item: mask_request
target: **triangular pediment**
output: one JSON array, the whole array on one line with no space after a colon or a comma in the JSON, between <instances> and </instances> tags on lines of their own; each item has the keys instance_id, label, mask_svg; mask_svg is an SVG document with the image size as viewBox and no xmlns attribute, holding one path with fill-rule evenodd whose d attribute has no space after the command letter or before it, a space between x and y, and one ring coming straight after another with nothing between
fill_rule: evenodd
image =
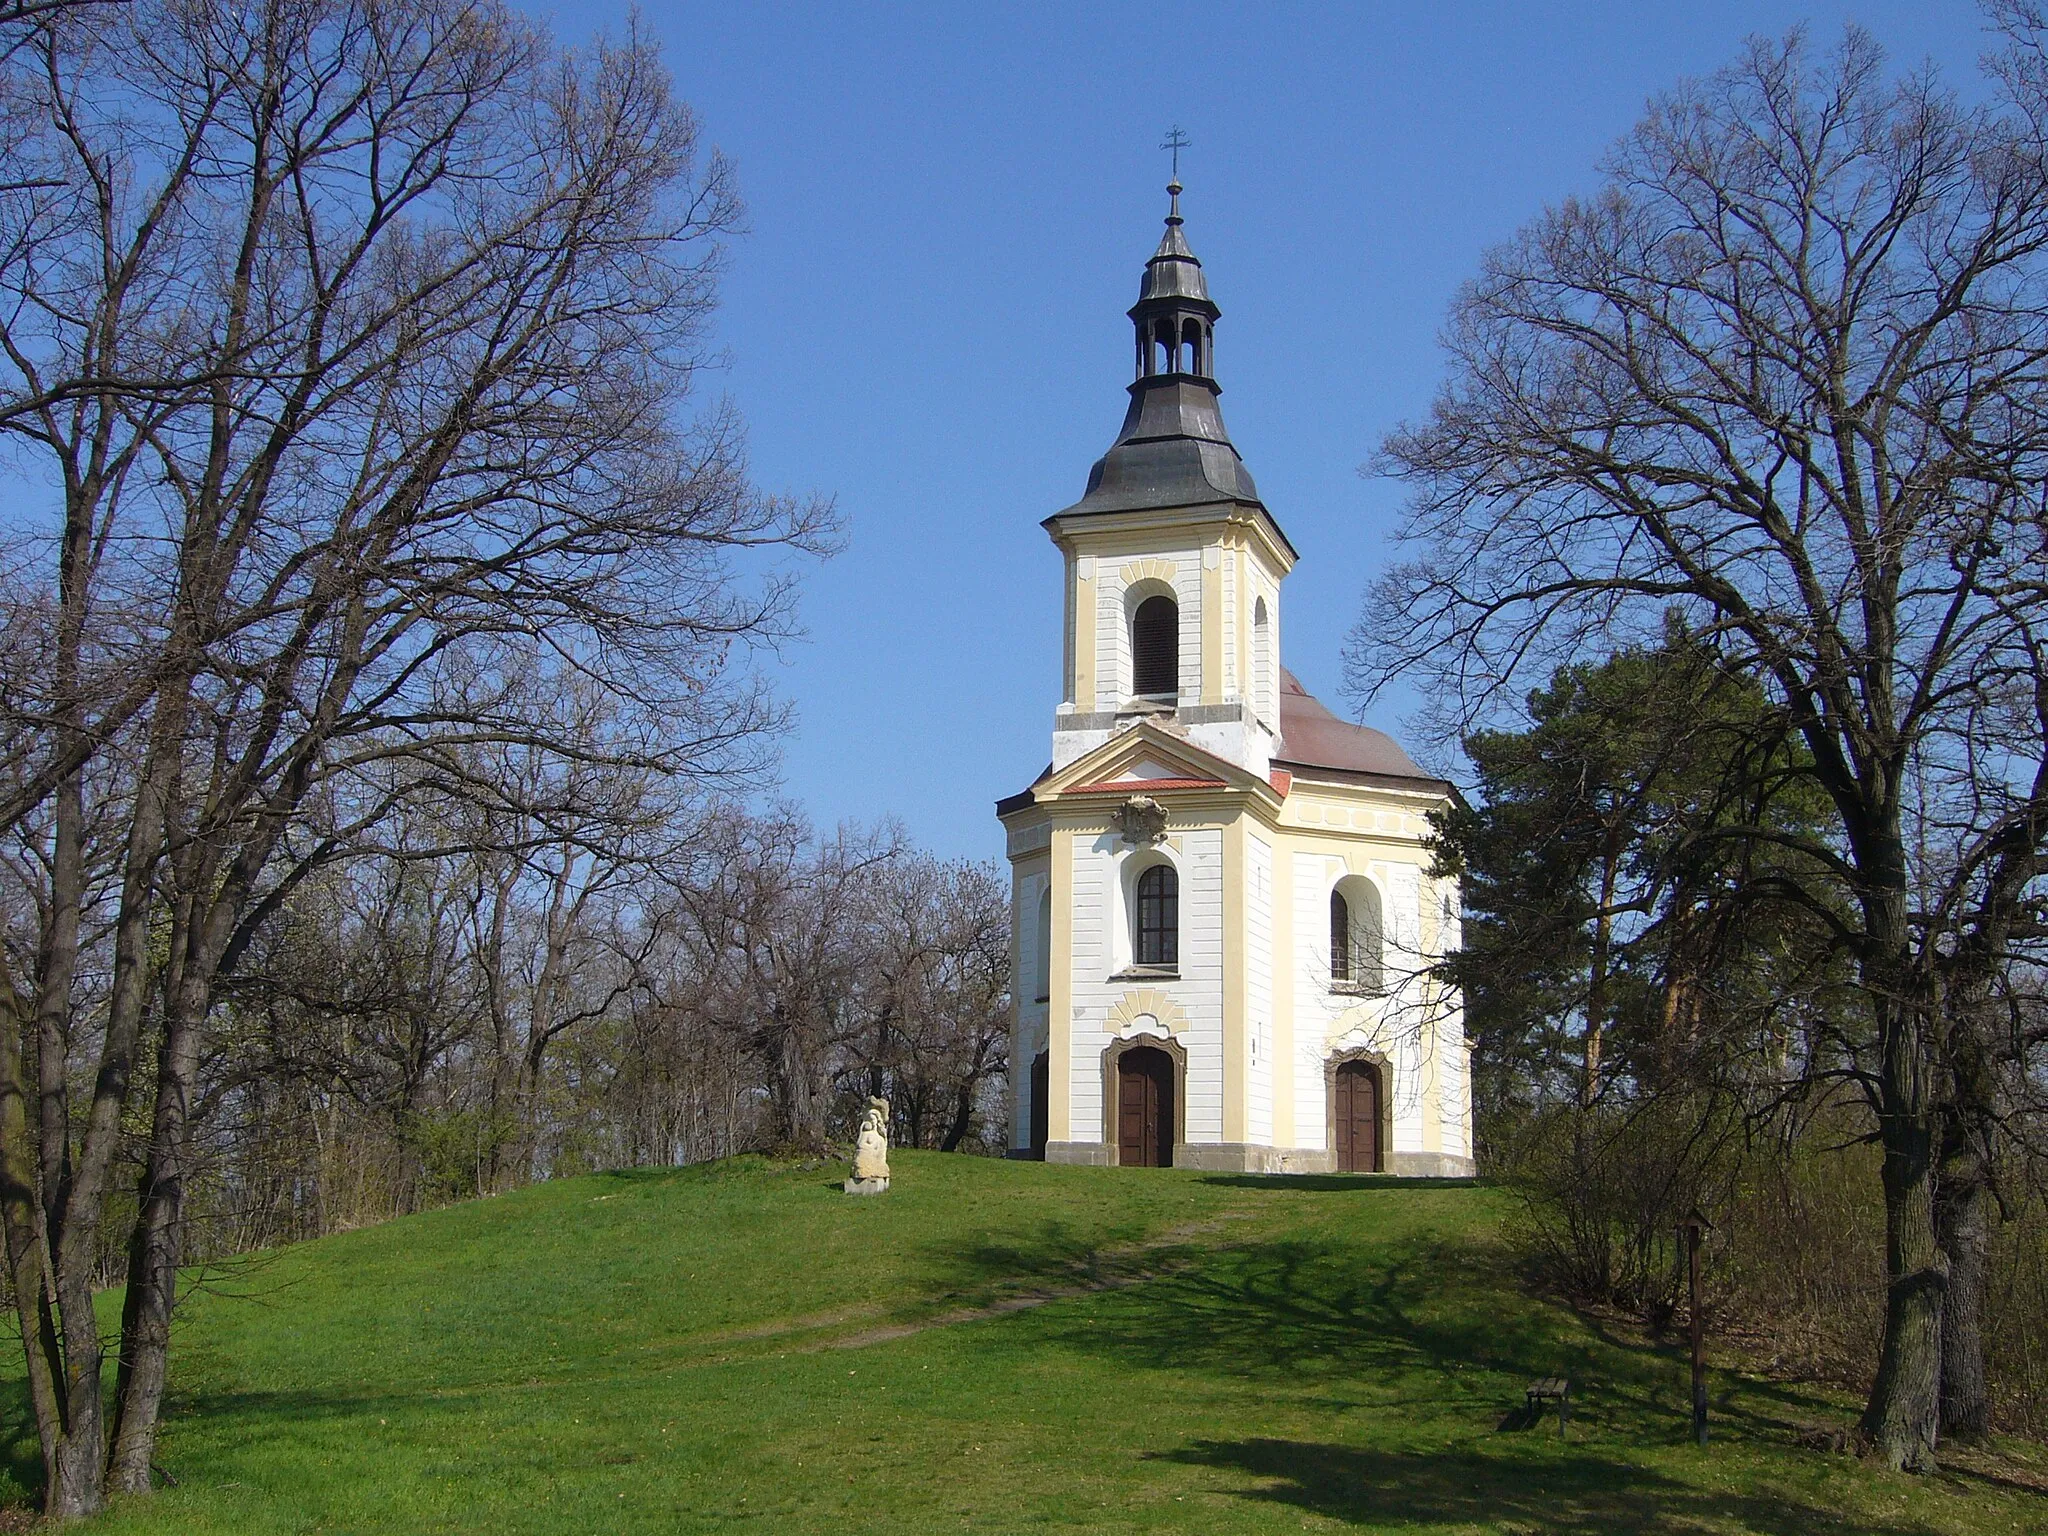
<instances>
[{"instance_id":1,"label":"triangular pediment","mask_svg":"<svg viewBox=\"0 0 2048 1536\"><path fill-rule=\"evenodd\" d=\"M1142 783L1147 781L1172 779L1186 776L1184 768L1178 768L1161 763L1153 756L1147 756L1129 765L1113 776L1112 782Z\"/></svg>"},{"instance_id":2,"label":"triangular pediment","mask_svg":"<svg viewBox=\"0 0 2048 1536\"><path fill-rule=\"evenodd\" d=\"M1272 785L1241 767L1151 723L1144 722L1120 732L1034 787L1039 802L1072 793L1104 793L1110 786L1134 794L1209 789L1251 790L1277 805L1279 797Z\"/></svg>"}]
</instances>

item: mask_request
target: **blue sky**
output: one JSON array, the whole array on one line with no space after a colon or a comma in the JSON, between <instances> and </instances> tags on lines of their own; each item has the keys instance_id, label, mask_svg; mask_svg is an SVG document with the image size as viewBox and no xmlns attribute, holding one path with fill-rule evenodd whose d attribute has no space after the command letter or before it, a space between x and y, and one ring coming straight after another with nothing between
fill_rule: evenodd
<instances>
[{"instance_id":1,"label":"blue sky","mask_svg":"<svg viewBox=\"0 0 2048 1536\"><path fill-rule=\"evenodd\" d=\"M1744 35L1805 23L1822 43L1858 21L1904 66L1931 59L1968 94L1986 41L1976 6L1956 0L1848 4L1578 4L766 6L643 0L641 12L711 140L737 161L751 232L735 246L718 329L732 360L721 381L750 421L755 478L768 489L834 494L849 527L846 551L805 579L806 642L768 670L798 711L781 784L821 825L893 815L942 855L999 856L992 801L1025 785L1045 763L1059 683L1060 564L1038 521L1073 500L1121 421L1130 361L1126 309L1164 214L1162 132L1178 122L1194 140L1182 161L1188 236L1223 311L1216 352L1226 420L1268 503L1303 557L1284 589L1286 661L1310 689L1341 711L1339 650L1400 510L1399 488L1358 474L1386 429L1425 410L1441 370L1435 336L1450 298L1485 250L1557 198L1597 185L1593 165L1657 91L1731 60ZM624 29L625 4L545 8L564 37ZM1400 732L1399 699L1375 707L1373 722Z\"/></svg>"}]
</instances>

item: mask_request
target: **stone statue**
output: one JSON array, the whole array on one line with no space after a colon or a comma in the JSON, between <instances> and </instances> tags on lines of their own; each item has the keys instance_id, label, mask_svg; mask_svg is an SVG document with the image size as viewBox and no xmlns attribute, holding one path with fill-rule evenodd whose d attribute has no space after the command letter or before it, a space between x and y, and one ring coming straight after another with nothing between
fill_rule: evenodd
<instances>
[{"instance_id":1,"label":"stone statue","mask_svg":"<svg viewBox=\"0 0 2048 1536\"><path fill-rule=\"evenodd\" d=\"M843 1188L848 1194L879 1194L889 1189L890 1175L887 1157L889 1105L886 1099L870 1096L858 1131L852 1176L845 1181Z\"/></svg>"}]
</instances>

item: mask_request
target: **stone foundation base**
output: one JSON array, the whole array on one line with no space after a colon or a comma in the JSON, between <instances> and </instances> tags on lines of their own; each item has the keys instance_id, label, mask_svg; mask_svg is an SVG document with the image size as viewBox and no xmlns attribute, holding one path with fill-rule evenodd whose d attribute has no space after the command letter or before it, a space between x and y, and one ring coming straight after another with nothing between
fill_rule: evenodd
<instances>
[{"instance_id":1,"label":"stone foundation base","mask_svg":"<svg viewBox=\"0 0 2048 1536\"><path fill-rule=\"evenodd\" d=\"M1474 1159L1439 1153L1408 1153L1396 1152L1389 1156L1389 1173L1403 1177L1474 1178L1478 1175Z\"/></svg>"},{"instance_id":2,"label":"stone foundation base","mask_svg":"<svg viewBox=\"0 0 2048 1536\"><path fill-rule=\"evenodd\" d=\"M850 1195L874 1195L886 1192L891 1184L888 1177L862 1179L850 1177L844 1181L843 1188L844 1192Z\"/></svg>"},{"instance_id":3,"label":"stone foundation base","mask_svg":"<svg viewBox=\"0 0 2048 1536\"><path fill-rule=\"evenodd\" d=\"M1309 1171L1299 1167L1288 1167L1288 1150L1261 1145L1241 1143L1212 1143L1194 1144L1177 1142L1173 1149L1173 1167L1221 1172L1270 1173Z\"/></svg>"},{"instance_id":4,"label":"stone foundation base","mask_svg":"<svg viewBox=\"0 0 2048 1536\"><path fill-rule=\"evenodd\" d=\"M1263 1174L1322 1174L1336 1171L1335 1153L1329 1149L1276 1147L1244 1143L1175 1143L1172 1166L1206 1171ZM1389 1155L1387 1173L1397 1177L1468 1178L1477 1176L1473 1160L1440 1153L1395 1152ZM1115 1147L1096 1142L1050 1142L1044 1159L1049 1162L1094 1166L1114 1166Z\"/></svg>"}]
</instances>

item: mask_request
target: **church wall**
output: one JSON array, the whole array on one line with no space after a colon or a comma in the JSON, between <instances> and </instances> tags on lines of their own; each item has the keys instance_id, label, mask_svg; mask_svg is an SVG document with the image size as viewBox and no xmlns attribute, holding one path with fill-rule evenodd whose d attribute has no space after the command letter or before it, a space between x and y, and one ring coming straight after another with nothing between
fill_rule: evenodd
<instances>
[{"instance_id":1,"label":"church wall","mask_svg":"<svg viewBox=\"0 0 2048 1536\"><path fill-rule=\"evenodd\" d=\"M1326 1063L1337 1054L1357 1049L1382 1060L1389 1070L1387 1151L1393 1171L1455 1171L1470 1158L1469 1111L1465 1105L1463 1035L1423 972L1440 951L1439 887L1426 876L1419 809L1397 803L1376 805L1366 790L1323 796L1299 784L1287 807L1287 819L1297 824L1281 837L1291 890L1290 996L1293 1040L1288 1059L1292 1145L1309 1150L1328 1146ZM1380 890L1385 934L1386 993L1370 998L1331 989L1328 954L1328 906L1331 889L1346 875L1364 876Z\"/></svg>"},{"instance_id":2,"label":"church wall","mask_svg":"<svg viewBox=\"0 0 2048 1536\"><path fill-rule=\"evenodd\" d=\"M1050 1049L1050 1002L1056 979L1053 956L1055 924L1041 921L1040 912L1053 892L1050 824L1042 817L1014 824L1006 830L1006 849L1011 865L1010 997L1012 1001L1009 1146L1014 1154L1029 1150L1032 1114L1030 1066L1038 1052Z\"/></svg>"},{"instance_id":3,"label":"church wall","mask_svg":"<svg viewBox=\"0 0 2048 1536\"><path fill-rule=\"evenodd\" d=\"M1062 831L1072 856L1071 938L1067 977L1071 1007L1070 1046L1064 1077L1069 1109L1063 1140L1102 1143L1110 1136L1103 1096L1102 1057L1112 1039L1149 1032L1134 1019L1147 1014L1187 1052L1182 1141L1222 1140L1223 834L1218 828L1171 831L1164 850L1177 866L1180 880L1180 973L1178 979L1110 979L1128 961L1117 941L1127 928L1121 871L1134 852L1111 831Z\"/></svg>"},{"instance_id":4,"label":"church wall","mask_svg":"<svg viewBox=\"0 0 2048 1536\"><path fill-rule=\"evenodd\" d=\"M1432 1017L1436 1024L1434 1060L1440 1086L1438 1108L1440 1145L1449 1157L1473 1157L1470 1091L1470 1047L1465 1035L1462 1000L1453 989L1446 989L1432 1001ZM1458 914L1457 886L1446 880L1438 884L1439 918L1433 951L1440 955L1454 951L1461 945L1461 924Z\"/></svg>"},{"instance_id":5,"label":"church wall","mask_svg":"<svg viewBox=\"0 0 2048 1536\"><path fill-rule=\"evenodd\" d=\"M1297 1129L1296 1083L1301 1075L1298 1057L1291 965L1295 937L1291 853L1285 833L1274 836L1270 861L1272 928L1269 983L1273 1022L1272 1089L1275 1146L1299 1149L1307 1144Z\"/></svg>"},{"instance_id":6,"label":"church wall","mask_svg":"<svg viewBox=\"0 0 2048 1536\"><path fill-rule=\"evenodd\" d=\"M1211 557L1216 568L1213 577L1214 599L1217 623L1209 630L1214 652L1205 673L1215 681L1209 696L1212 702L1239 696L1239 552L1233 547L1211 546Z\"/></svg>"},{"instance_id":7,"label":"church wall","mask_svg":"<svg viewBox=\"0 0 2048 1536\"><path fill-rule=\"evenodd\" d=\"M1274 1108L1273 932L1274 876L1272 844L1254 831L1245 836L1245 984L1248 1046L1246 1136L1252 1142L1268 1145L1275 1143Z\"/></svg>"},{"instance_id":8,"label":"church wall","mask_svg":"<svg viewBox=\"0 0 2048 1536\"><path fill-rule=\"evenodd\" d=\"M1028 1151L1032 1119L1031 1066L1038 1053L1048 1048L1047 1025L1051 975L1050 926L1041 927L1039 914L1050 888L1049 860L1041 856L1012 864L1011 996L1013 1000L1010 1079L1012 1110L1010 1148Z\"/></svg>"}]
</instances>

